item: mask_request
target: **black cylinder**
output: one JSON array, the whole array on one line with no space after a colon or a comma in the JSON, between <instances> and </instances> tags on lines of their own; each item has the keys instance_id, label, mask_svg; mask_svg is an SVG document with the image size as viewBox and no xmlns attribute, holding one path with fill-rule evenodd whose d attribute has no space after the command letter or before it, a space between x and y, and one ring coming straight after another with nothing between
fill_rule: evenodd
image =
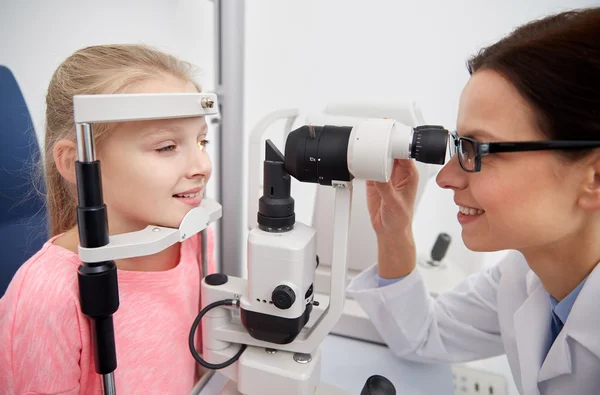
<instances>
[{"instance_id":1,"label":"black cylinder","mask_svg":"<svg viewBox=\"0 0 600 395\"><path fill-rule=\"evenodd\" d=\"M91 248L106 246L109 242L109 239L107 217L107 210L106 205L98 207L87 208L79 207L77 209L77 217L79 226L78 231L79 231L80 243L82 247Z\"/></svg>"},{"instance_id":2,"label":"black cylinder","mask_svg":"<svg viewBox=\"0 0 600 395\"><path fill-rule=\"evenodd\" d=\"M98 374L104 375L114 372L117 366L113 319L112 315L118 310L119 304L117 269L113 261L84 263L78 268L78 279L81 309L83 313L91 319L91 324L95 357L95 367ZM77 214L80 245L87 248L98 248L109 244L109 236L107 214L107 208L103 201L100 161L82 162L76 161L76 169L78 200Z\"/></svg>"},{"instance_id":3,"label":"black cylinder","mask_svg":"<svg viewBox=\"0 0 600 395\"><path fill-rule=\"evenodd\" d=\"M101 175L100 162L97 160L92 162L76 162L76 168L77 184L79 207L96 207L104 205L102 192Z\"/></svg>"},{"instance_id":4,"label":"black cylinder","mask_svg":"<svg viewBox=\"0 0 600 395\"><path fill-rule=\"evenodd\" d=\"M347 157L348 143L352 127L326 126L303 126L291 132L287 138L285 150L285 168L290 175L302 182L318 183L322 185L331 185L333 181L351 181L353 178L348 169Z\"/></svg>"},{"instance_id":5,"label":"black cylinder","mask_svg":"<svg viewBox=\"0 0 600 395\"><path fill-rule=\"evenodd\" d=\"M440 233L437 238L431 251L431 256L432 260L437 261L441 261L446 254L450 244L451 240L451 236L445 233Z\"/></svg>"},{"instance_id":6,"label":"black cylinder","mask_svg":"<svg viewBox=\"0 0 600 395\"><path fill-rule=\"evenodd\" d=\"M118 284L116 264L112 261L107 262L100 262L95 266L87 266L83 265L79 267L78 274L81 309L84 314L92 318L109 316L115 313L119 307Z\"/></svg>"},{"instance_id":7,"label":"black cylinder","mask_svg":"<svg viewBox=\"0 0 600 395\"><path fill-rule=\"evenodd\" d=\"M290 176L285 169L283 155L271 141L267 139L266 146L263 175L263 195L259 200L259 205L257 217L257 222L260 228L266 231L288 231L292 229L295 222L294 200L291 196L291 180Z\"/></svg>"},{"instance_id":8,"label":"black cylinder","mask_svg":"<svg viewBox=\"0 0 600 395\"><path fill-rule=\"evenodd\" d=\"M111 317L97 318L93 321L92 330L93 339L96 346L95 351L95 362L96 372L101 375L108 374L116 370L117 366L116 349L114 337L114 328L112 315Z\"/></svg>"},{"instance_id":9,"label":"black cylinder","mask_svg":"<svg viewBox=\"0 0 600 395\"><path fill-rule=\"evenodd\" d=\"M441 126L431 125L425 125L414 128L413 138L411 148L411 158L423 163L438 164L442 165L445 161L449 132Z\"/></svg>"},{"instance_id":10,"label":"black cylinder","mask_svg":"<svg viewBox=\"0 0 600 395\"><path fill-rule=\"evenodd\" d=\"M396 395L396 391L394 386L391 381L384 377L379 375L374 375L368 378L361 392L361 395Z\"/></svg>"},{"instance_id":11,"label":"black cylinder","mask_svg":"<svg viewBox=\"0 0 600 395\"><path fill-rule=\"evenodd\" d=\"M93 266L80 265L78 272L78 279L81 309L84 314L92 319L93 340L95 356L95 366L97 374L107 374L112 372L117 368L117 363L112 315L118 310L119 304L117 273L116 265L113 261L97 263Z\"/></svg>"},{"instance_id":12,"label":"black cylinder","mask_svg":"<svg viewBox=\"0 0 600 395\"><path fill-rule=\"evenodd\" d=\"M107 208L103 201L100 165L100 161L88 162L82 162L76 161L77 188L78 192L78 203L77 212L80 243L82 247L91 248L101 247L109 244L109 236L107 214Z\"/></svg>"}]
</instances>

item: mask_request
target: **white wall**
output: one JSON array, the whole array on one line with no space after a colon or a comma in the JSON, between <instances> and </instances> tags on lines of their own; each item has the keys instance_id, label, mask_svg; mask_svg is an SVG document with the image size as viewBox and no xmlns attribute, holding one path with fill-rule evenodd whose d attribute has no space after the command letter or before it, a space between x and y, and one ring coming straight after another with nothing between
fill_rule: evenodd
<instances>
[{"instance_id":1,"label":"white wall","mask_svg":"<svg viewBox=\"0 0 600 395\"><path fill-rule=\"evenodd\" d=\"M480 48L495 41L520 24L555 11L598 4L598 0L474 0L364 1L330 0L278 1L254 0L246 4L246 88L245 92L246 132L265 114L279 108L298 107L304 114L318 112L331 100L350 97L373 96L391 96L417 100L427 122L453 128L455 124L459 95L469 76L465 66L466 59ZM481 260L495 261L500 253L484 257L466 250L460 238L460 228L456 218L457 209L452 200L452 193L440 189L431 181L415 220L416 240L421 249L429 250L440 230L449 233L454 238L447 256L452 262L461 261L468 272L477 269ZM294 183L294 196L300 221L309 222L312 208L312 189Z\"/></svg>"},{"instance_id":2,"label":"white wall","mask_svg":"<svg viewBox=\"0 0 600 395\"><path fill-rule=\"evenodd\" d=\"M127 1L109 0L100 1L84 0L62 0L58 1L32 0L13 1L0 0L0 64L10 67L22 90L33 120L39 140L43 144L44 127L45 95L51 76L60 63L75 51L89 45L120 43L145 43L156 47L197 65L201 70L198 79L206 92L214 89L214 3L208 0L131 0ZM208 193L214 192L216 187L208 187Z\"/></svg>"}]
</instances>

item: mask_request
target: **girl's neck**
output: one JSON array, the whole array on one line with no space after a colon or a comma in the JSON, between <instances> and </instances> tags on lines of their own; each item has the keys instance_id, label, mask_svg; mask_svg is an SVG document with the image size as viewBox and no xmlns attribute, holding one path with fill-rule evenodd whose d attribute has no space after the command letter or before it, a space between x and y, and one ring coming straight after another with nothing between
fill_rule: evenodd
<instances>
[{"instance_id":1,"label":"girl's neck","mask_svg":"<svg viewBox=\"0 0 600 395\"><path fill-rule=\"evenodd\" d=\"M163 271L173 269L179 263L180 257L180 242L156 254L147 256L115 260L118 270L137 271ZM78 255L79 236L78 233L78 228L74 227L57 238L53 244L64 248Z\"/></svg>"}]
</instances>

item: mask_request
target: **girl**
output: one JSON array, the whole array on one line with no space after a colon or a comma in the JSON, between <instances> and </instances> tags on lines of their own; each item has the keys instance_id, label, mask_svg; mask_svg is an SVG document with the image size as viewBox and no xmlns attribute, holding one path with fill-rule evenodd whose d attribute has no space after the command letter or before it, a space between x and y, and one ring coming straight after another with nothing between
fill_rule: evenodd
<instances>
[{"instance_id":1,"label":"girl","mask_svg":"<svg viewBox=\"0 0 600 395\"><path fill-rule=\"evenodd\" d=\"M102 394L101 377L95 372L93 347L89 321L80 310L77 271L81 263L76 252L79 243L76 215L75 162L77 158L73 113L73 95L85 94L200 92L200 87L194 83L190 64L146 46L136 45L109 45L90 47L77 51L60 65L51 79L46 100L45 170L51 238L16 274L0 303L0 386L3 394ZM197 365L189 351L187 340L191 325L199 311L201 271L199 237L193 237L154 255L117 261L120 298L120 307L114 316L115 337L118 365L115 374L116 389L123 394L188 394L198 378ZM211 175L211 163L206 151L207 125L203 117L190 118L131 122L93 125L97 157L101 161L104 198L107 205L110 234L119 234L140 230L151 224L177 228L187 212L200 204L205 186ZM209 266L212 266L212 237L209 233Z\"/></svg>"},{"instance_id":2,"label":"girl","mask_svg":"<svg viewBox=\"0 0 600 395\"><path fill-rule=\"evenodd\" d=\"M368 205L378 241L378 264L357 276L349 286L349 292L365 309L389 346L400 356L423 361L468 361L506 353L516 383L522 395L596 395L600 393L600 308L598 293L600 284L600 151L592 148L600 147L600 7L554 15L521 27L497 43L483 50L467 64L472 75L461 95L456 132L450 144L456 153L437 176L438 186L454 191L464 244L474 251L515 250L489 271L472 275L454 290L433 299L427 293L415 264L415 249L411 226L418 174L412 161L396 161L390 183L368 183Z\"/></svg>"}]
</instances>

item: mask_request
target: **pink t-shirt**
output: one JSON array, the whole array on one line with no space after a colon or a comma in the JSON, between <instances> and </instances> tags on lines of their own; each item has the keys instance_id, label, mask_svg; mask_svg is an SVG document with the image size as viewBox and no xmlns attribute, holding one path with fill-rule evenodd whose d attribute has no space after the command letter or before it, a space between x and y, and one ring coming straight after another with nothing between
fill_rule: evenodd
<instances>
[{"instance_id":1,"label":"pink t-shirt","mask_svg":"<svg viewBox=\"0 0 600 395\"><path fill-rule=\"evenodd\" d=\"M25 395L42 394L65 395L102 395L102 379L95 371L89 319L80 310L77 270L81 263L76 254L53 244L51 239L18 270L0 302L0 393L4 395ZM118 271L120 307L114 315L115 339L118 365L115 374L117 393L126 395L145 394L189 394L197 379L197 365L188 348L188 337L191 326L200 309L200 290L201 272L199 235L180 243L181 259L175 268L162 272ZM214 272L213 247L213 234L208 232L208 246L209 272ZM196 344L200 350L200 328Z\"/></svg>"}]
</instances>

